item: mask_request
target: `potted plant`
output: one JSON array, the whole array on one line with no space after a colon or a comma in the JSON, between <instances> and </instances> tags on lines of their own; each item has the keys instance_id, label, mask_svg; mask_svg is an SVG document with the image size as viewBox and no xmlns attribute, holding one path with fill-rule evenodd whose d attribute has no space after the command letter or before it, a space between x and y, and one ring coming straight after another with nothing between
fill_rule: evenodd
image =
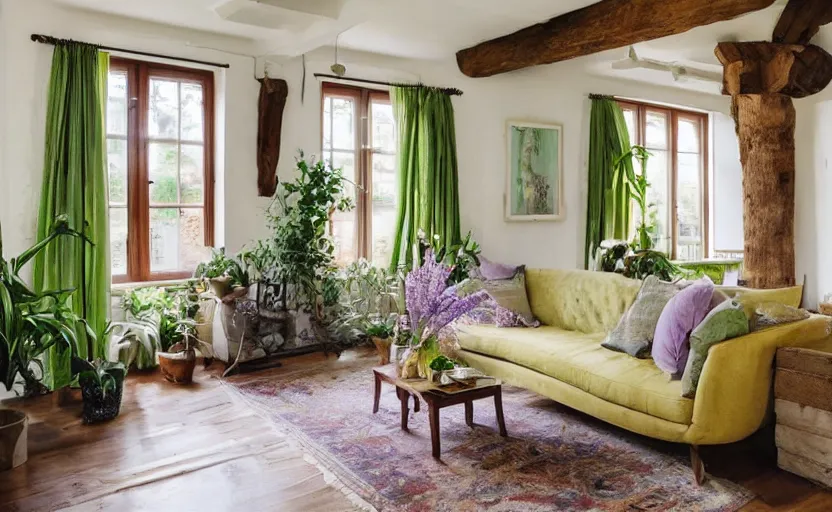
<instances>
[{"instance_id":1,"label":"potted plant","mask_svg":"<svg viewBox=\"0 0 832 512\"><path fill-rule=\"evenodd\" d=\"M380 317L371 321L365 328L365 333L372 341L376 348L379 355L381 365L385 365L390 363L391 346L395 332L395 314L387 317Z\"/></svg>"},{"instance_id":2,"label":"potted plant","mask_svg":"<svg viewBox=\"0 0 832 512\"><path fill-rule=\"evenodd\" d=\"M167 352L161 352L158 354L161 372L168 381L179 384L188 384L192 382L196 363L196 350L199 350L202 355L207 359L213 358L213 352L211 346L204 342L198 339L191 333L187 333L182 340L171 346Z\"/></svg>"},{"instance_id":3,"label":"potted plant","mask_svg":"<svg viewBox=\"0 0 832 512\"><path fill-rule=\"evenodd\" d=\"M213 250L211 261L199 264L194 274L194 278L206 279L211 290L217 297L221 299L232 292L236 288L243 288L247 290L250 285L248 273L238 261L225 255L225 248Z\"/></svg>"},{"instance_id":4,"label":"potted plant","mask_svg":"<svg viewBox=\"0 0 832 512\"><path fill-rule=\"evenodd\" d=\"M445 371L453 370L457 365L450 359L443 355L441 355L434 358L429 365L430 374L429 379L433 382L439 382L439 376Z\"/></svg>"},{"instance_id":5,"label":"potted plant","mask_svg":"<svg viewBox=\"0 0 832 512\"><path fill-rule=\"evenodd\" d=\"M2 234L0 230L0 380L9 392L22 380L24 397L45 393L46 389L41 382L43 368L39 358L52 347L62 347L75 357L78 353L77 332L93 336L85 322L67 305L73 290L34 292L20 276L21 269L38 254L60 237L75 237L89 242L84 236L70 228L66 215L57 217L47 237L17 257L9 260L5 259L2 249ZM0 470L18 466L26 460L27 421L22 412L5 411L0 414Z\"/></svg>"},{"instance_id":6,"label":"potted plant","mask_svg":"<svg viewBox=\"0 0 832 512\"><path fill-rule=\"evenodd\" d=\"M94 364L79 358L74 358L72 362L72 370L78 377L78 381L82 391L83 403L82 419L85 424L92 424L112 420L119 414L123 391L124 380L127 372L125 365L119 362L109 362L97 360Z\"/></svg>"},{"instance_id":7,"label":"potted plant","mask_svg":"<svg viewBox=\"0 0 832 512\"><path fill-rule=\"evenodd\" d=\"M409 324L413 334L401 377L407 378L428 378L428 364L439 355L438 337L443 329L459 318L472 310L489 297L487 291L481 290L463 297L459 295L461 284L448 286L447 282L454 269L436 261L432 250L428 250L423 265L411 271L405 279L405 300L409 317Z\"/></svg>"}]
</instances>

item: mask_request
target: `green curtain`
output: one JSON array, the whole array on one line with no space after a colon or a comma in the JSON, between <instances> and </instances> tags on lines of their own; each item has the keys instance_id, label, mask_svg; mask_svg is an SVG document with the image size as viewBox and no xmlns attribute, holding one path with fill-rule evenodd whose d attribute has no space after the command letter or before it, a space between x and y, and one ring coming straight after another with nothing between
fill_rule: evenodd
<instances>
[{"instance_id":1,"label":"green curtain","mask_svg":"<svg viewBox=\"0 0 832 512\"><path fill-rule=\"evenodd\" d=\"M110 306L110 273L108 227L108 191L105 142L105 110L109 56L90 45L71 42L55 45L48 96L43 180L38 220L38 239L44 239L56 215L67 214L72 228L85 233L94 245L86 244L74 238L63 237L47 248L34 262L33 276L36 289L76 289L71 299L72 310L84 317L96 332L101 332L108 321ZM44 362L44 383L51 389L58 389L70 384L69 352L52 350L46 356ZM99 340L93 348L92 357L104 357L104 340ZM80 356L87 357L86 337L79 337Z\"/></svg>"},{"instance_id":2,"label":"green curtain","mask_svg":"<svg viewBox=\"0 0 832 512\"><path fill-rule=\"evenodd\" d=\"M402 265L411 265L413 258L413 247L417 240L417 235L420 229L429 237L438 235L443 245L455 244L461 240L460 227L457 154L456 149L454 111L450 96L441 90L425 87L391 87L391 99L398 130L398 158L399 180L398 210L396 235L390 267L394 269Z\"/></svg>"},{"instance_id":3,"label":"green curtain","mask_svg":"<svg viewBox=\"0 0 832 512\"><path fill-rule=\"evenodd\" d=\"M627 239L629 235L631 211L630 196L626 176L633 173L632 160L623 161L623 168L615 169L614 164L619 157L630 149L630 139L622 110L614 99L606 97L592 97L590 127L588 195L585 249L585 268L588 268L590 260L602 240L609 239Z\"/></svg>"}]
</instances>

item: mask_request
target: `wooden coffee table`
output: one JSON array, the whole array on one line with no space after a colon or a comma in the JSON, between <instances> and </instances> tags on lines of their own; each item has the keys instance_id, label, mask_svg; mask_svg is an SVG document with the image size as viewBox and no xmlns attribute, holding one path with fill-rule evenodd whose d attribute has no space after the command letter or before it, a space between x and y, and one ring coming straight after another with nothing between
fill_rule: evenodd
<instances>
[{"instance_id":1,"label":"wooden coffee table","mask_svg":"<svg viewBox=\"0 0 832 512\"><path fill-rule=\"evenodd\" d=\"M414 396L414 412L420 411L420 400L425 402L428 407L433 457L439 458L441 449L440 436L440 410L454 405L465 404L465 416L467 425L473 428L473 401L493 397L500 436L507 437L502 406L500 381L491 384L474 387L453 393L447 393L440 390L435 384L423 379L402 379L397 377L393 364L373 369L375 385L373 413L378 413L382 383L385 382L396 386L397 395L401 403L401 428L406 431L409 412L409 397Z\"/></svg>"}]
</instances>

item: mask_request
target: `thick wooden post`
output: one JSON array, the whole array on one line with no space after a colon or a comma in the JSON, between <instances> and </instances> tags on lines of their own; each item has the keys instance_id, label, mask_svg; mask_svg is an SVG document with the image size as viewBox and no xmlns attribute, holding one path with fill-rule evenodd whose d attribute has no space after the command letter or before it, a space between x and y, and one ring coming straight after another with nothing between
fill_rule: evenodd
<instances>
[{"instance_id":1,"label":"thick wooden post","mask_svg":"<svg viewBox=\"0 0 832 512\"><path fill-rule=\"evenodd\" d=\"M750 94L734 96L743 173L744 213L744 273L749 285L754 288L772 288L795 285L794 219L795 175L795 111L791 97L779 94Z\"/></svg>"}]
</instances>

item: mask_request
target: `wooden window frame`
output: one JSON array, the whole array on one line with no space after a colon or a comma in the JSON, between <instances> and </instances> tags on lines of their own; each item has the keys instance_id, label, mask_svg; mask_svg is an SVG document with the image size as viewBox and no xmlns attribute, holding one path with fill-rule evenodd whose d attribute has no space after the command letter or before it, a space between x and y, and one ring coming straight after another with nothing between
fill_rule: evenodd
<instances>
[{"instance_id":1,"label":"wooden window frame","mask_svg":"<svg viewBox=\"0 0 832 512\"><path fill-rule=\"evenodd\" d=\"M127 139L127 207L128 213L127 274L113 276L113 283L162 281L187 278L193 276L193 269L165 272L152 272L150 257L150 196L148 158L150 138L148 132L150 78L170 78L185 82L198 83L203 87L203 185L203 215L204 245L211 248L214 244L215 145L214 73L210 71L176 66L159 63L112 57L110 61L110 71L122 71L127 73L128 98ZM194 205L177 205L171 207L194 207ZM181 144L181 133L177 138L177 144Z\"/></svg>"},{"instance_id":2,"label":"wooden window frame","mask_svg":"<svg viewBox=\"0 0 832 512\"><path fill-rule=\"evenodd\" d=\"M356 206L356 259L372 260L373 246L373 213L372 209L373 185L373 158L375 154L389 155L396 154L378 150L374 147L372 127L372 104L377 103L391 104L389 92L353 86L323 82L321 96L321 129L322 153L326 153L325 158L331 153L348 151L335 148L331 136L330 139L333 146L328 149L323 148L325 117L325 102L327 97L349 98L355 101L356 111L354 130L355 136L354 148L355 162Z\"/></svg>"},{"instance_id":3,"label":"wooden window frame","mask_svg":"<svg viewBox=\"0 0 832 512\"><path fill-rule=\"evenodd\" d=\"M648 112L657 112L666 115L667 123L667 150L670 169L668 199L668 207L670 211L670 259L677 259L677 253L679 232L678 219L678 157L677 144L679 123L681 119L698 121L700 127L699 154L701 158L701 180L702 194L700 206L702 210L702 257L707 258L710 253L710 218L709 214L710 200L709 182L710 160L709 117L707 113L683 109L645 102L629 100L617 100L623 111L631 111L635 113L636 125L636 137L631 143L646 146L646 136L647 116Z\"/></svg>"}]
</instances>

